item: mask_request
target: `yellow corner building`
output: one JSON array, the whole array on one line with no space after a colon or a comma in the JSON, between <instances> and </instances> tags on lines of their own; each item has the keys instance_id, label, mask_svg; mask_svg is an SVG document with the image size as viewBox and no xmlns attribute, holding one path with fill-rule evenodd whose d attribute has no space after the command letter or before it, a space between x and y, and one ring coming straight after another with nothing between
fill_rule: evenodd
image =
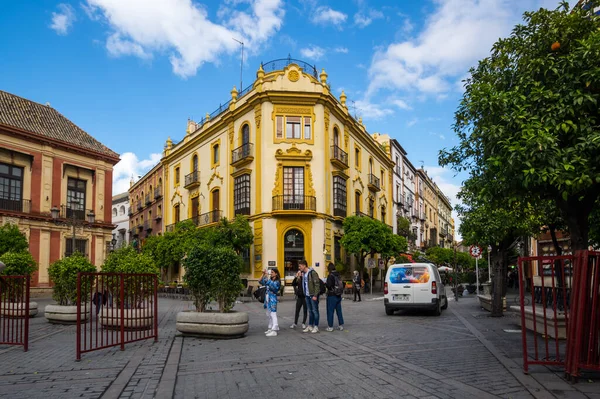
<instances>
[{"instance_id":1,"label":"yellow corner building","mask_svg":"<svg viewBox=\"0 0 600 399\"><path fill-rule=\"evenodd\" d=\"M394 163L389 158L389 149L377 143L367 132L361 120L356 120L349 114L344 91L338 99L331 94L325 70L319 72L312 66L300 60L282 59L260 65L254 83L241 92L233 88L230 101L198 122L189 121L185 137L178 143L167 140L162 161L164 177L164 223L167 231L179 221L191 219L200 227L216 224L222 217L232 219L238 214L248 215L254 234L254 243L246 258L247 267L243 276L255 281L263 268L277 267L288 284L297 270L297 261L304 259L318 271L320 276L325 276L326 264L339 259L355 261L341 252L339 240L343 234L342 223L346 216L357 214L378 219L391 226L393 214L392 196L389 190Z\"/></svg>"}]
</instances>

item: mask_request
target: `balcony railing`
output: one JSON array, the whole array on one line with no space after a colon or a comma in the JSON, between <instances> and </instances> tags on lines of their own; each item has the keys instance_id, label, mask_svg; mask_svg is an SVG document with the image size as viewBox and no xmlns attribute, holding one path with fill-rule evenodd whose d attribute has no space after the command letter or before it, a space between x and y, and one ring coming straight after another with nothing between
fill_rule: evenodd
<instances>
[{"instance_id":1,"label":"balcony railing","mask_svg":"<svg viewBox=\"0 0 600 399\"><path fill-rule=\"evenodd\" d=\"M167 225L165 229L167 233L168 232L173 232L175 228L175 224L176 226L175 222L174 224Z\"/></svg>"},{"instance_id":2,"label":"balcony railing","mask_svg":"<svg viewBox=\"0 0 600 399\"><path fill-rule=\"evenodd\" d=\"M152 225L151 221L145 221L143 225L143 229L146 230L152 230Z\"/></svg>"},{"instance_id":3,"label":"balcony railing","mask_svg":"<svg viewBox=\"0 0 600 399\"><path fill-rule=\"evenodd\" d=\"M31 211L31 200L20 200L0 199L0 210L3 210L15 212L30 213Z\"/></svg>"},{"instance_id":4,"label":"balcony railing","mask_svg":"<svg viewBox=\"0 0 600 399\"><path fill-rule=\"evenodd\" d=\"M80 221L87 221L87 215L92 212L92 210L80 209L73 209L69 206L65 205L61 205L59 215L59 219L74 219Z\"/></svg>"},{"instance_id":5,"label":"balcony railing","mask_svg":"<svg viewBox=\"0 0 600 399\"><path fill-rule=\"evenodd\" d=\"M232 157L231 164L234 166L239 166L251 162L253 159L253 143L247 143L233 150L232 151Z\"/></svg>"},{"instance_id":6,"label":"balcony railing","mask_svg":"<svg viewBox=\"0 0 600 399\"><path fill-rule=\"evenodd\" d=\"M362 211L355 211L355 216L362 217L367 217L371 218L371 216L369 214L361 212Z\"/></svg>"},{"instance_id":7,"label":"balcony railing","mask_svg":"<svg viewBox=\"0 0 600 399\"><path fill-rule=\"evenodd\" d=\"M150 194L146 194L145 197L145 204L147 205L151 204L152 200L151 201L151 196Z\"/></svg>"},{"instance_id":8,"label":"balcony railing","mask_svg":"<svg viewBox=\"0 0 600 399\"><path fill-rule=\"evenodd\" d=\"M334 216L341 217L346 217L347 215L347 209L345 208L338 207L334 207Z\"/></svg>"},{"instance_id":9,"label":"balcony railing","mask_svg":"<svg viewBox=\"0 0 600 399\"><path fill-rule=\"evenodd\" d=\"M279 195L277 196L273 196L272 201L272 207L273 211L286 210L313 211L316 211L316 197L312 196L290 195Z\"/></svg>"},{"instance_id":10,"label":"balcony railing","mask_svg":"<svg viewBox=\"0 0 600 399\"><path fill-rule=\"evenodd\" d=\"M193 171L193 172L185 176L185 183L184 187L187 188L195 187L199 185L200 183L200 172L198 171Z\"/></svg>"},{"instance_id":11,"label":"balcony railing","mask_svg":"<svg viewBox=\"0 0 600 399\"><path fill-rule=\"evenodd\" d=\"M380 191L380 179L373 174L369 174L368 177L368 185L370 189L376 191Z\"/></svg>"},{"instance_id":12,"label":"balcony railing","mask_svg":"<svg viewBox=\"0 0 600 399\"><path fill-rule=\"evenodd\" d=\"M214 210L191 218L194 222L196 226L202 226L207 225L213 223L218 223L222 219L223 211L221 210Z\"/></svg>"},{"instance_id":13,"label":"balcony railing","mask_svg":"<svg viewBox=\"0 0 600 399\"><path fill-rule=\"evenodd\" d=\"M134 214L133 209L131 206L128 211L128 216L130 216L130 217Z\"/></svg>"},{"instance_id":14,"label":"balcony railing","mask_svg":"<svg viewBox=\"0 0 600 399\"><path fill-rule=\"evenodd\" d=\"M249 206L244 206L246 207L241 207L235 210L234 213L236 215L250 215L250 213L251 211Z\"/></svg>"},{"instance_id":15,"label":"balcony railing","mask_svg":"<svg viewBox=\"0 0 600 399\"><path fill-rule=\"evenodd\" d=\"M332 145L331 148L331 162L336 165L342 168L348 168L348 155L346 152L336 145Z\"/></svg>"},{"instance_id":16,"label":"balcony railing","mask_svg":"<svg viewBox=\"0 0 600 399\"><path fill-rule=\"evenodd\" d=\"M401 171L401 167L397 165L395 167L395 173L400 176L402 175Z\"/></svg>"},{"instance_id":17,"label":"balcony railing","mask_svg":"<svg viewBox=\"0 0 600 399\"><path fill-rule=\"evenodd\" d=\"M158 187L154 189L154 199L158 199L162 197L162 187Z\"/></svg>"},{"instance_id":18,"label":"balcony railing","mask_svg":"<svg viewBox=\"0 0 600 399\"><path fill-rule=\"evenodd\" d=\"M137 209L139 210L143 209L142 201L140 200L138 200L137 203Z\"/></svg>"}]
</instances>

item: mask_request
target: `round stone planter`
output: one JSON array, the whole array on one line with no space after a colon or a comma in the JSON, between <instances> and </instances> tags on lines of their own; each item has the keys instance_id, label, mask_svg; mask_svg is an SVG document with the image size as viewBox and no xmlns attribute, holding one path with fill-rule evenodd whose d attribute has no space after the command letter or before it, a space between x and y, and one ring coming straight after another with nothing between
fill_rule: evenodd
<instances>
[{"instance_id":1,"label":"round stone planter","mask_svg":"<svg viewBox=\"0 0 600 399\"><path fill-rule=\"evenodd\" d=\"M47 305L45 309L45 316L48 321L52 323L61 324L75 324L77 321L77 306L66 306L53 304L51 305ZM85 307L82 306L81 316L81 320L85 322L90 318L91 309L88 305L86 313L85 311Z\"/></svg>"},{"instance_id":2,"label":"round stone planter","mask_svg":"<svg viewBox=\"0 0 600 399\"><path fill-rule=\"evenodd\" d=\"M25 317L25 310L26 306L22 303L0 302L0 314L5 316L12 317ZM33 317L38 314L38 306L37 302L29 302L29 317Z\"/></svg>"},{"instance_id":3,"label":"round stone planter","mask_svg":"<svg viewBox=\"0 0 600 399\"><path fill-rule=\"evenodd\" d=\"M153 327L154 317L153 309L149 308L142 309L124 309L124 329L149 329ZM117 308L109 308L103 307L99 313L99 322L103 327L108 328L119 329L121 326L121 310Z\"/></svg>"},{"instance_id":4,"label":"round stone planter","mask_svg":"<svg viewBox=\"0 0 600 399\"><path fill-rule=\"evenodd\" d=\"M177 314L176 321L176 329L182 333L201 337L227 339L243 337L249 328L249 318L247 313L241 312L235 312L225 313L185 311Z\"/></svg>"}]
</instances>

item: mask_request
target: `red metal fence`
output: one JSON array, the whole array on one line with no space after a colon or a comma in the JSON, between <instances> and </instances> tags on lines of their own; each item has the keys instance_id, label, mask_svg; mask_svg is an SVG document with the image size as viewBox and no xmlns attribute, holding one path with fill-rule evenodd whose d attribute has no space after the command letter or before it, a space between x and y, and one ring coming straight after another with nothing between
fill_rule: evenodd
<instances>
[{"instance_id":1,"label":"red metal fence","mask_svg":"<svg viewBox=\"0 0 600 399\"><path fill-rule=\"evenodd\" d=\"M78 310L77 317L77 360L81 360L81 354L118 345L123 351L125 344L146 339L158 340L158 303L157 290L158 280L155 274L93 273L79 273L77 283L78 298L77 303Z\"/></svg>"},{"instance_id":2,"label":"red metal fence","mask_svg":"<svg viewBox=\"0 0 600 399\"><path fill-rule=\"evenodd\" d=\"M582 369L600 370L600 317L598 309L600 305L600 252L578 251L573 255L554 257L529 257L519 258L520 298L524 370L527 374L530 365L560 366L564 367L567 378L577 381Z\"/></svg>"},{"instance_id":3,"label":"red metal fence","mask_svg":"<svg viewBox=\"0 0 600 399\"><path fill-rule=\"evenodd\" d=\"M527 373L530 365L547 365L564 366L566 347L564 341L566 337L569 323L570 315L569 299L572 287L573 261L573 256L563 256L557 257L539 256L519 258L518 262L522 336L524 369ZM528 336L527 330L532 331L534 335Z\"/></svg>"},{"instance_id":4,"label":"red metal fence","mask_svg":"<svg viewBox=\"0 0 600 399\"><path fill-rule=\"evenodd\" d=\"M600 370L600 350L599 345L600 317L598 310L600 303L600 252L584 251L577 251L575 259L577 266L577 271L574 276L574 288L572 298L572 313L567 343L567 355L565 367L566 377L576 382L581 374L581 369Z\"/></svg>"},{"instance_id":5,"label":"red metal fence","mask_svg":"<svg viewBox=\"0 0 600 399\"><path fill-rule=\"evenodd\" d=\"M30 284L30 276L0 276L0 344L7 345L23 345L24 351L28 351L29 333L29 322Z\"/></svg>"}]
</instances>

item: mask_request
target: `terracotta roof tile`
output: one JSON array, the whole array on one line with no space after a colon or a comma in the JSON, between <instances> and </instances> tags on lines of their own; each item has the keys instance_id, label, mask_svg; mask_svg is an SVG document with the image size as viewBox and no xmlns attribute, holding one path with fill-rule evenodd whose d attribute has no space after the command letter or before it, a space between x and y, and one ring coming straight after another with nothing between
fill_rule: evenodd
<instances>
[{"instance_id":1,"label":"terracotta roof tile","mask_svg":"<svg viewBox=\"0 0 600 399\"><path fill-rule=\"evenodd\" d=\"M0 90L0 124L2 124L60 141L109 156L118 158L119 155L95 139L57 111L50 106L43 105Z\"/></svg>"}]
</instances>

